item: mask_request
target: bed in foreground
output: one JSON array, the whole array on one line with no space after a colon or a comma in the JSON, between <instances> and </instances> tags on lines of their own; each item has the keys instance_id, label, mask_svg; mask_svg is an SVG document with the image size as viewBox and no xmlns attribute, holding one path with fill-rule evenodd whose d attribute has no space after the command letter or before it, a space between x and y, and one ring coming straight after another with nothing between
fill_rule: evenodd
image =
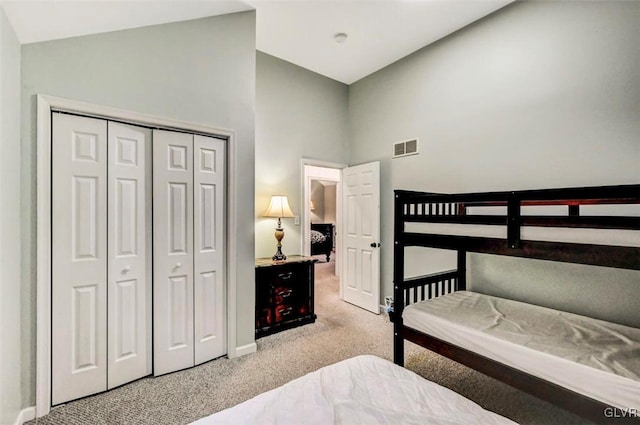
<instances>
[{"instance_id":1,"label":"bed in foreground","mask_svg":"<svg viewBox=\"0 0 640 425\"><path fill-rule=\"evenodd\" d=\"M485 425L512 425L516 423L484 409L475 403L448 389L425 379L414 373L376 356L366 355L348 359L315 371L275 389L259 395L245 402L194 422L198 425L278 424L305 425L372 425L377 424L394 425L398 424L409 425L419 424L440 425L472 424Z\"/></svg>"}]
</instances>

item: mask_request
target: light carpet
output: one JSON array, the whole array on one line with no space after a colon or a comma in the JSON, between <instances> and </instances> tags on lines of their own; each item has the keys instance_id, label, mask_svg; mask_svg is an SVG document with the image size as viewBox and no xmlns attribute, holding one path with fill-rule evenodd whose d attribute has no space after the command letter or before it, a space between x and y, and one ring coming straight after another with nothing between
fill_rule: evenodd
<instances>
[{"instance_id":1,"label":"light carpet","mask_svg":"<svg viewBox=\"0 0 640 425\"><path fill-rule=\"evenodd\" d=\"M187 424L197 419L234 405L321 367L359 354L372 354L392 360L392 326L386 315L376 315L341 301L338 296L338 281L334 274L334 263L318 262L316 266L316 322L257 340L258 349L257 353L233 359L221 358L187 370L155 378L145 378L110 391L55 407L49 415L29 422L28 425L123 424L141 424L168 425ZM433 381L450 388L483 406L522 424L539 425L576 425L589 423L565 411L408 342L405 347L407 368ZM301 425L305 422L301 413Z\"/></svg>"}]
</instances>

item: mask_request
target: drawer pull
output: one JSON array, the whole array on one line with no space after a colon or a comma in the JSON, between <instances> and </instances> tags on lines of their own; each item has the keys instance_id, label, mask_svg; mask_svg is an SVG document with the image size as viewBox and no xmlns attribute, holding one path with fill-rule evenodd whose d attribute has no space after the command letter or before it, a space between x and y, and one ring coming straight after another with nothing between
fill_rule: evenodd
<instances>
[{"instance_id":1,"label":"drawer pull","mask_svg":"<svg viewBox=\"0 0 640 425\"><path fill-rule=\"evenodd\" d=\"M283 280L287 280L291 278L293 276L293 272L289 272L287 273L283 273L278 275L279 278Z\"/></svg>"},{"instance_id":2,"label":"drawer pull","mask_svg":"<svg viewBox=\"0 0 640 425\"><path fill-rule=\"evenodd\" d=\"M290 289L284 289L286 290L282 290L276 293L276 295L282 297L282 298L286 298L290 296L291 295L293 291Z\"/></svg>"},{"instance_id":3,"label":"drawer pull","mask_svg":"<svg viewBox=\"0 0 640 425\"><path fill-rule=\"evenodd\" d=\"M277 323L287 319L289 315L290 315L294 312L293 307L289 306L278 306L275 310L275 322Z\"/></svg>"},{"instance_id":4,"label":"drawer pull","mask_svg":"<svg viewBox=\"0 0 640 425\"><path fill-rule=\"evenodd\" d=\"M293 309L292 307L288 307L288 308L281 310L280 314L284 317L290 315L292 313Z\"/></svg>"}]
</instances>

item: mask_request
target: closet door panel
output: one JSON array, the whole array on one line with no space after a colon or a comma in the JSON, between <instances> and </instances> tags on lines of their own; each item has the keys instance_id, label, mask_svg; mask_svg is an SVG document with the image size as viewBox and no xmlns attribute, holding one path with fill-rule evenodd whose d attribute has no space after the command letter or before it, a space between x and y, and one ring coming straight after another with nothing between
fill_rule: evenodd
<instances>
[{"instance_id":1,"label":"closet door panel","mask_svg":"<svg viewBox=\"0 0 640 425\"><path fill-rule=\"evenodd\" d=\"M153 178L154 258L154 376L190 367L194 365L193 286L193 135L160 130L153 130Z\"/></svg>"},{"instance_id":2,"label":"closet door panel","mask_svg":"<svg viewBox=\"0 0 640 425\"><path fill-rule=\"evenodd\" d=\"M113 122L108 122L108 174L109 178L108 211L108 245L109 275L108 298L108 389L112 388L145 376L151 373L151 255L148 237L151 233L150 182L151 158L151 130Z\"/></svg>"},{"instance_id":3,"label":"closet door panel","mask_svg":"<svg viewBox=\"0 0 640 425\"><path fill-rule=\"evenodd\" d=\"M194 236L195 240L194 255L194 301L195 363L198 364L226 354L226 302L224 265L224 239L225 159L225 141L215 138L196 135L194 139L194 214Z\"/></svg>"},{"instance_id":4,"label":"closet door panel","mask_svg":"<svg viewBox=\"0 0 640 425\"><path fill-rule=\"evenodd\" d=\"M54 113L52 119L52 316L52 401L53 405L107 390L107 337L106 330L107 310L107 126L106 121L83 117Z\"/></svg>"}]
</instances>

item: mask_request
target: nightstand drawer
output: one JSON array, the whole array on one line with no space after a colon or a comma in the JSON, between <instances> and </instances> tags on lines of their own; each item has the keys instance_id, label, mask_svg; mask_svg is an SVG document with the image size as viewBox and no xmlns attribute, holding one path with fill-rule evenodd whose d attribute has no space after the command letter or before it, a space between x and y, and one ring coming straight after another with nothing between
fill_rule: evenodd
<instances>
[{"instance_id":1,"label":"nightstand drawer","mask_svg":"<svg viewBox=\"0 0 640 425\"><path fill-rule=\"evenodd\" d=\"M290 303L297 298L299 298L298 296L301 291L295 289L297 288L280 286L273 289L273 302L277 305L285 303ZM302 291L303 295L307 291Z\"/></svg>"}]
</instances>

